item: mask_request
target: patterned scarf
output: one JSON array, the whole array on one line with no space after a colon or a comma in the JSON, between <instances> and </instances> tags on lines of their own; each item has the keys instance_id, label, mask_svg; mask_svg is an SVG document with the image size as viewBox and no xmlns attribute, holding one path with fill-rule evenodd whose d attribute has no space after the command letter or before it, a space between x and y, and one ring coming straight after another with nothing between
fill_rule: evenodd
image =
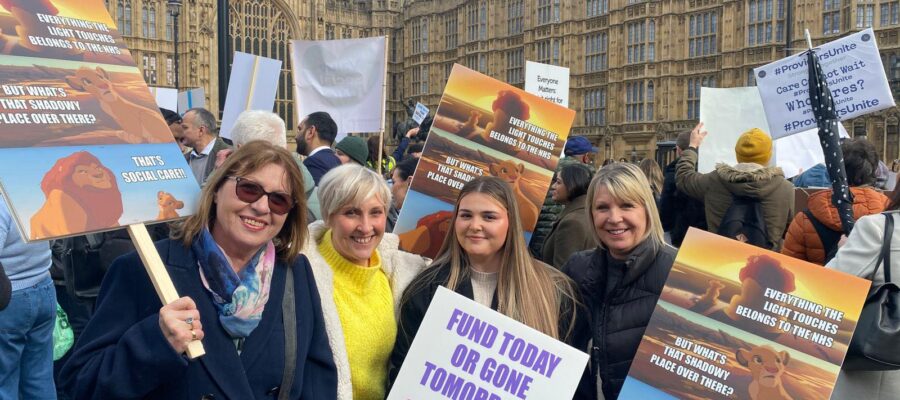
<instances>
[{"instance_id":1,"label":"patterned scarf","mask_svg":"<svg viewBox=\"0 0 900 400\"><path fill-rule=\"evenodd\" d=\"M211 295L224 329L234 338L246 338L257 327L269 296L274 269L276 252L273 242L269 241L266 246L255 254L239 274L235 273L223 251L213 238L208 229L204 229L192 243L192 251L198 262L202 282Z\"/></svg>"}]
</instances>

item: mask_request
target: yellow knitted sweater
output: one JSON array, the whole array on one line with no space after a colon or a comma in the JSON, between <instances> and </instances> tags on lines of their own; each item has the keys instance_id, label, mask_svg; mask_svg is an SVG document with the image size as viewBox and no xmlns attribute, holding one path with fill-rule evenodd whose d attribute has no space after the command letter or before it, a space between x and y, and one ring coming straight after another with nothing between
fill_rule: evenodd
<instances>
[{"instance_id":1,"label":"yellow knitted sweater","mask_svg":"<svg viewBox=\"0 0 900 400\"><path fill-rule=\"evenodd\" d=\"M381 267L381 259L377 249L373 253L367 267L356 265L344 258L334 249L331 237L333 232L329 229L318 246L318 251L334 272L333 297L339 316L344 336L350 367L354 400L384 399L386 395L388 360L396 338L397 328L394 313L392 292L388 278Z\"/></svg>"}]
</instances>

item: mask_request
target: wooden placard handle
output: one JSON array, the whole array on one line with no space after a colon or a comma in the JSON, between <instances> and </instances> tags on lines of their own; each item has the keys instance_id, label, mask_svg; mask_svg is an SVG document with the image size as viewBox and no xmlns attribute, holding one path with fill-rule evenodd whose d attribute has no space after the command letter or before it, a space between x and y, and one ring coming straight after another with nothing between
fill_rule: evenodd
<instances>
[{"instance_id":1,"label":"wooden placard handle","mask_svg":"<svg viewBox=\"0 0 900 400\"><path fill-rule=\"evenodd\" d=\"M158 296L163 304L168 304L178 299L179 296L170 277L152 240L146 227L143 223L129 225L127 228L129 234L152 282ZM201 341L197 340L189 343L187 347L187 354L189 358L195 359L205 354L205 350Z\"/></svg>"}]
</instances>

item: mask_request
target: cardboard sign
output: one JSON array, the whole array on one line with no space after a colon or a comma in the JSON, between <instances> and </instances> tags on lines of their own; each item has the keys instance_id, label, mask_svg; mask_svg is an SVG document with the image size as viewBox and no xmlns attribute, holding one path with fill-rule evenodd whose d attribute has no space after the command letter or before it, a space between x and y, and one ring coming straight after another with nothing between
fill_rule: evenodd
<instances>
[{"instance_id":1,"label":"cardboard sign","mask_svg":"<svg viewBox=\"0 0 900 400\"><path fill-rule=\"evenodd\" d=\"M622 389L620 398L651 399L661 398L746 399L829 399L871 283L866 280L699 230L691 227L678 254Z\"/></svg>"},{"instance_id":2,"label":"cardboard sign","mask_svg":"<svg viewBox=\"0 0 900 400\"><path fill-rule=\"evenodd\" d=\"M193 108L205 108L205 92L203 88L196 88L185 91L178 94L178 113L183 116L186 111Z\"/></svg>"},{"instance_id":3,"label":"cardboard sign","mask_svg":"<svg viewBox=\"0 0 900 400\"><path fill-rule=\"evenodd\" d=\"M879 54L873 30L870 28L823 45L816 49L816 54L825 72L827 83L834 99L837 113L841 121L894 106L894 101ZM770 133L774 139L817 127L810 104L807 60L806 54L802 53L753 69L769 122Z\"/></svg>"},{"instance_id":4,"label":"cardboard sign","mask_svg":"<svg viewBox=\"0 0 900 400\"><path fill-rule=\"evenodd\" d=\"M551 101L564 107L568 107L569 99L569 86L570 72L569 68L529 61L526 61L525 72L525 91L539 96L547 100Z\"/></svg>"},{"instance_id":5,"label":"cardboard sign","mask_svg":"<svg viewBox=\"0 0 900 400\"><path fill-rule=\"evenodd\" d=\"M219 133L222 138L231 138L231 130L239 114L247 110L259 110L272 111L274 107L277 88L280 76L282 62L278 60L235 51L224 109Z\"/></svg>"},{"instance_id":6,"label":"cardboard sign","mask_svg":"<svg viewBox=\"0 0 900 400\"><path fill-rule=\"evenodd\" d=\"M736 164L735 145L741 134L753 128L759 128L765 131L768 123L760 97L756 87L722 88L714 88L702 87L700 102L700 121L704 122L704 127L709 133L699 148L698 172L707 173L713 171L717 163Z\"/></svg>"},{"instance_id":7,"label":"cardboard sign","mask_svg":"<svg viewBox=\"0 0 900 400\"><path fill-rule=\"evenodd\" d=\"M490 400L568 399L573 396L588 360L588 355L525 325L479 304L444 287L439 287L427 311L387 400L447 398L472 398Z\"/></svg>"},{"instance_id":8,"label":"cardboard sign","mask_svg":"<svg viewBox=\"0 0 900 400\"><path fill-rule=\"evenodd\" d=\"M415 110L413 115L413 119L417 124L421 124L423 120L428 116L429 110L426 106L421 103L417 102Z\"/></svg>"},{"instance_id":9,"label":"cardboard sign","mask_svg":"<svg viewBox=\"0 0 900 400\"><path fill-rule=\"evenodd\" d=\"M400 235L402 249L432 258L436 254L447 231L447 226L459 191L465 183L480 175L493 175L510 182L515 194L527 240L533 229L574 118L575 112L517 88L459 65L454 65L438 108L405 202L393 231Z\"/></svg>"},{"instance_id":10,"label":"cardboard sign","mask_svg":"<svg viewBox=\"0 0 900 400\"><path fill-rule=\"evenodd\" d=\"M155 97L157 105L161 108L167 109L171 111L177 111L177 102L178 94L177 90L173 88L153 87L149 87L151 94Z\"/></svg>"},{"instance_id":11,"label":"cardboard sign","mask_svg":"<svg viewBox=\"0 0 900 400\"><path fill-rule=\"evenodd\" d=\"M792 178L820 163L824 164L825 160L820 140L818 134L818 129L814 128L806 131L774 140L774 155L773 153L774 164L782 169L785 178ZM848 138L849 134L841 123L838 123L840 138Z\"/></svg>"},{"instance_id":12,"label":"cardboard sign","mask_svg":"<svg viewBox=\"0 0 900 400\"><path fill-rule=\"evenodd\" d=\"M349 132L379 132L383 130L383 119L385 99L386 49L386 37L374 37L373 38L315 41L291 40L291 62L293 73L296 101L297 115L299 120L313 112L322 111L328 112L338 125L338 141Z\"/></svg>"},{"instance_id":13,"label":"cardboard sign","mask_svg":"<svg viewBox=\"0 0 900 400\"><path fill-rule=\"evenodd\" d=\"M4 1L3 7L14 7L15 12L0 15L3 26L17 28L2 30L9 44L0 50L0 168L3 192L24 238L28 240L42 240L114 229L125 225L173 219L190 214L196 208L199 189L139 70L134 63L102 1L98 0Z\"/></svg>"}]
</instances>

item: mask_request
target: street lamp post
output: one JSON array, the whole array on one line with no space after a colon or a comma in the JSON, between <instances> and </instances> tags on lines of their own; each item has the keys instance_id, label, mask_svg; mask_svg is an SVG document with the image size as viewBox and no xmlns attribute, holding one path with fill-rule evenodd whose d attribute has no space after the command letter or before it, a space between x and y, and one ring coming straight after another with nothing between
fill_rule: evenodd
<instances>
[{"instance_id":1,"label":"street lamp post","mask_svg":"<svg viewBox=\"0 0 900 400\"><path fill-rule=\"evenodd\" d=\"M179 64L178 41L178 17L180 14L182 4L182 0L167 0L167 8L169 13L173 19L173 31L174 53L174 67L175 87L177 91L180 88L179 83Z\"/></svg>"}]
</instances>

